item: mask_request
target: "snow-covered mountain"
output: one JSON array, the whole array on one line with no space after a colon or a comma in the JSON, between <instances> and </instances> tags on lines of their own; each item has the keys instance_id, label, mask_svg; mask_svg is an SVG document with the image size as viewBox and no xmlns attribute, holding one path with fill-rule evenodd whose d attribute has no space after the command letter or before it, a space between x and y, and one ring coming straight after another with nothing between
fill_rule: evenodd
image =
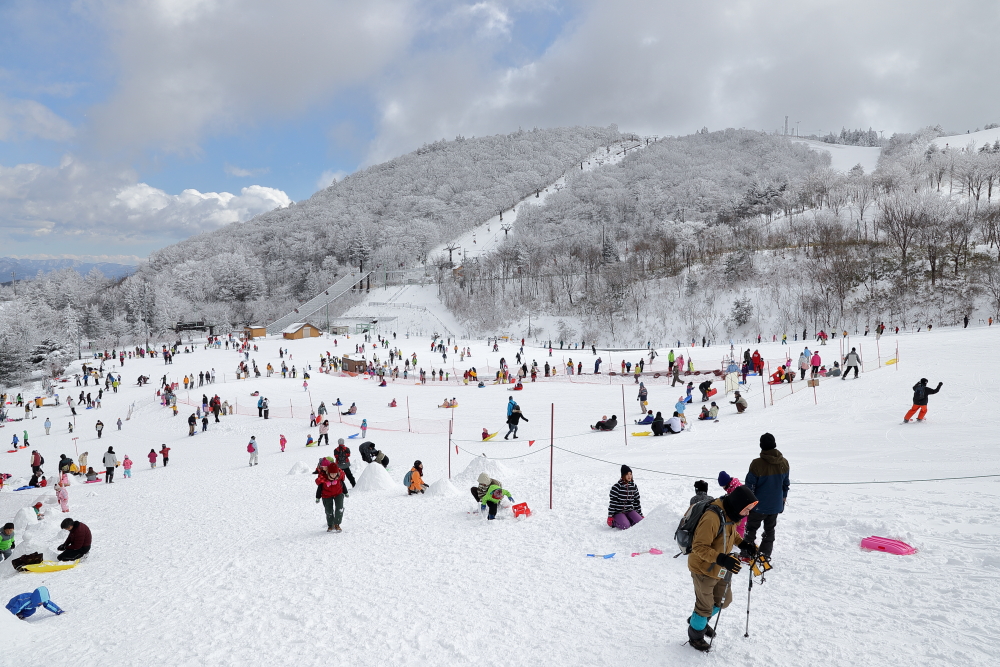
<instances>
[{"instance_id":1,"label":"snow-covered mountain","mask_svg":"<svg viewBox=\"0 0 1000 667\"><path fill-rule=\"evenodd\" d=\"M99 271L107 278L116 279L130 275L136 270L136 266L106 262L88 262L72 259L29 259L9 257L0 257L0 282L8 283L12 280L11 273L15 274L14 279L19 280L32 279L40 272L47 273L71 267L83 276L95 269Z\"/></svg>"}]
</instances>

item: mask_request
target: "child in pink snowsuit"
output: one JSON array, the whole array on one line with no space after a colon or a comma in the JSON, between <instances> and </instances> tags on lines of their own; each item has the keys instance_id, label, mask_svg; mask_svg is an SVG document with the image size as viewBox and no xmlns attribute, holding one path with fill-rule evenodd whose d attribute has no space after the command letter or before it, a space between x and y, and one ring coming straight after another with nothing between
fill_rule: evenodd
<instances>
[{"instance_id":1,"label":"child in pink snowsuit","mask_svg":"<svg viewBox=\"0 0 1000 667\"><path fill-rule=\"evenodd\" d=\"M131 478L131 470L133 462L129 459L128 455L125 455L122 465L124 472L124 478Z\"/></svg>"},{"instance_id":2,"label":"child in pink snowsuit","mask_svg":"<svg viewBox=\"0 0 1000 667\"><path fill-rule=\"evenodd\" d=\"M737 488L743 485L739 479L730 477L724 470L719 473L718 481L719 485L724 488L726 494L730 494ZM738 524L736 530L741 538L745 535L745 530L748 517L744 516Z\"/></svg>"},{"instance_id":3,"label":"child in pink snowsuit","mask_svg":"<svg viewBox=\"0 0 1000 667\"><path fill-rule=\"evenodd\" d=\"M155 450L151 448L151 450L147 456L151 466L151 468L155 468L156 466L158 456Z\"/></svg>"},{"instance_id":4,"label":"child in pink snowsuit","mask_svg":"<svg viewBox=\"0 0 1000 667\"><path fill-rule=\"evenodd\" d=\"M61 508L64 513L69 512L68 501L68 492L67 488L70 482L67 474L63 473L55 489L58 502Z\"/></svg>"},{"instance_id":5,"label":"child in pink snowsuit","mask_svg":"<svg viewBox=\"0 0 1000 667\"><path fill-rule=\"evenodd\" d=\"M279 443L280 445L281 451L284 452L286 447L287 441L286 437L284 435L280 435Z\"/></svg>"}]
</instances>

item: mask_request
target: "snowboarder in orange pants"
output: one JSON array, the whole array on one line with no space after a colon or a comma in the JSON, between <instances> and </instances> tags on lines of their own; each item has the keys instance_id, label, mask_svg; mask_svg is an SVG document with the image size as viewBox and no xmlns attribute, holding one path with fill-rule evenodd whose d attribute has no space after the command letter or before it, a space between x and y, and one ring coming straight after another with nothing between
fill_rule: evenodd
<instances>
[{"instance_id":1,"label":"snowboarder in orange pants","mask_svg":"<svg viewBox=\"0 0 1000 667\"><path fill-rule=\"evenodd\" d=\"M928 382L927 378L922 378L918 383L913 386L914 395L913 398L913 404L911 408L904 417L904 423L908 423L914 414L918 414L917 421L923 421L926 415L928 408L928 396L939 392L943 384L940 381L935 389L931 389L927 386Z\"/></svg>"}]
</instances>

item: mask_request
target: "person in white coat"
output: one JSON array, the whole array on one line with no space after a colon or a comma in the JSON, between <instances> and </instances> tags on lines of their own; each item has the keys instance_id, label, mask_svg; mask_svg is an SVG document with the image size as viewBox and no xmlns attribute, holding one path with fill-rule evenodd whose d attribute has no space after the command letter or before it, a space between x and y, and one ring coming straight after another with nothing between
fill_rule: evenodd
<instances>
[{"instance_id":1,"label":"person in white coat","mask_svg":"<svg viewBox=\"0 0 1000 667\"><path fill-rule=\"evenodd\" d=\"M115 453L113 447L109 447L103 458L103 462L106 469L106 474L105 483L113 483L113 477L115 469L118 466L119 462Z\"/></svg>"},{"instance_id":2,"label":"person in white coat","mask_svg":"<svg viewBox=\"0 0 1000 667\"><path fill-rule=\"evenodd\" d=\"M249 443L248 442L247 450L249 454L249 466L258 465L258 445L256 441L255 436L252 436Z\"/></svg>"}]
</instances>

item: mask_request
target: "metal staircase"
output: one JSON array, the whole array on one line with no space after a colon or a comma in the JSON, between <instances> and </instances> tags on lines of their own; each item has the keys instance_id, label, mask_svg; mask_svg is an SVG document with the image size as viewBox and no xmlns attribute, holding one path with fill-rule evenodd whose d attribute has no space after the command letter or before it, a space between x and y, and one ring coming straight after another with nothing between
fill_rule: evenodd
<instances>
[{"instance_id":1,"label":"metal staircase","mask_svg":"<svg viewBox=\"0 0 1000 667\"><path fill-rule=\"evenodd\" d=\"M272 335L280 334L286 328L292 324L300 322L308 322L310 317L348 292L373 273L369 271L364 273L354 272L337 281L322 293L302 304L290 313L267 325L267 334Z\"/></svg>"}]
</instances>

